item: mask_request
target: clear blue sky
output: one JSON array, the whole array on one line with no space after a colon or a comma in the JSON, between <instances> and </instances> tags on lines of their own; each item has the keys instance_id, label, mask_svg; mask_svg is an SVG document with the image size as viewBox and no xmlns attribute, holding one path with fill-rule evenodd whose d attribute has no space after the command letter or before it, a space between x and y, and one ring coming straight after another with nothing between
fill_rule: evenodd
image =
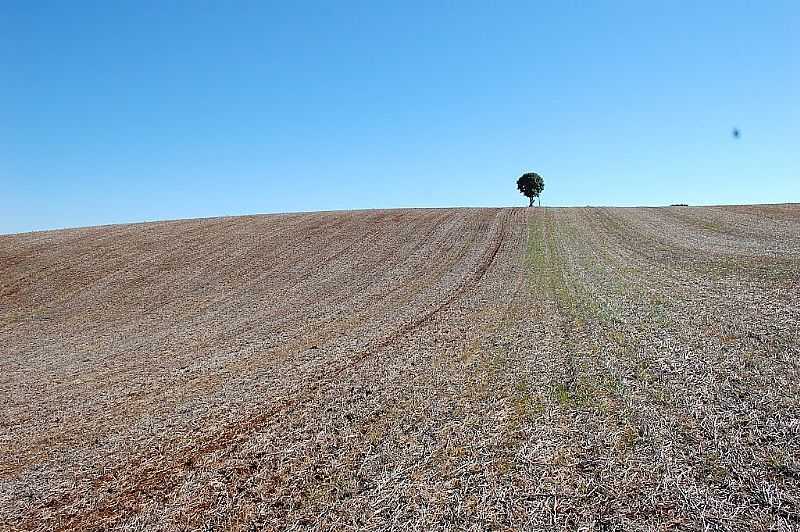
<instances>
[{"instance_id":1,"label":"clear blue sky","mask_svg":"<svg viewBox=\"0 0 800 532\"><path fill-rule=\"evenodd\" d=\"M42 2L0 2L0 233L106 223L252 213L388 207L525 205L513 182L525 170L539 171L545 178L544 205L655 205L682 202L701 204L800 201L800 2L518 2L362 2L78 1ZM733 127L741 128L741 139L731 137Z\"/></svg>"}]
</instances>

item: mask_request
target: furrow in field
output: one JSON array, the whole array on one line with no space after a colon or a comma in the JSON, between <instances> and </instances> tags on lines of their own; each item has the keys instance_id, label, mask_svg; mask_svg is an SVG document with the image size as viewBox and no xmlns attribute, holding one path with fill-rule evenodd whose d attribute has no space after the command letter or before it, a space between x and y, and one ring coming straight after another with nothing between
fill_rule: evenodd
<instances>
[{"instance_id":1,"label":"furrow in field","mask_svg":"<svg viewBox=\"0 0 800 532\"><path fill-rule=\"evenodd\" d=\"M505 229L502 223L496 227L495 236L489 236L486 251L477 255L471 252L469 261L478 259L473 271L457 285L450 295L446 297L442 303L432 306L430 312L422 314L422 319L418 318L400 327L399 333L406 334L440 311L447 304L455 299L471 283L477 282L491 263L501 243ZM332 385L332 379L346 368L350 369L357 361L352 355L343 366L332 368L317 376L317 381L313 384L306 386L306 395L310 396L321 387ZM288 399L284 405L262 415L262 419L267 419L291 406L298 407L297 401ZM375 348L379 348L389 344L398 333L394 333L379 341L375 344ZM258 425L258 420L254 426L251 421L235 430L246 434ZM215 434L214 439L221 442L227 441L230 435L223 430ZM451 256L456 262L464 260L464 253L461 251ZM163 481L164 472L163 468L156 468L159 472L159 482ZM206 451L213 451L216 444L212 443L206 446ZM395 310L396 306L395 302L390 302ZM150 473L145 473L145 477L152 477ZM443 269L448 269L446 261ZM368 352L361 356L368 356ZM435 260L433 264L439 264Z\"/></svg>"}]
</instances>

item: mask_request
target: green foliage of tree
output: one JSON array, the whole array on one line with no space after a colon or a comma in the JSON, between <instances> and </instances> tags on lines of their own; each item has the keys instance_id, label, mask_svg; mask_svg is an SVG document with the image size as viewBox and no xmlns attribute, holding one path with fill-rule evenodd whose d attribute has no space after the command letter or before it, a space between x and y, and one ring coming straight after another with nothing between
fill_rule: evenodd
<instances>
[{"instance_id":1,"label":"green foliage of tree","mask_svg":"<svg viewBox=\"0 0 800 532\"><path fill-rule=\"evenodd\" d=\"M544 188L544 182L542 177L538 173L530 172L524 174L518 178L517 183L518 190L524 195L529 198L529 206L533 206L535 198L539 197Z\"/></svg>"}]
</instances>

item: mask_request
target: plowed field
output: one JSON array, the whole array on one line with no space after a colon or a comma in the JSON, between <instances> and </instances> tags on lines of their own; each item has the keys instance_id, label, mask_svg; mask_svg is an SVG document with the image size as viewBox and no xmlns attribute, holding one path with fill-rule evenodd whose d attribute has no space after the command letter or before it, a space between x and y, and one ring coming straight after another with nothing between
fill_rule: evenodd
<instances>
[{"instance_id":1,"label":"plowed field","mask_svg":"<svg viewBox=\"0 0 800 532\"><path fill-rule=\"evenodd\" d=\"M800 528L800 205L690 208L425 209L273 215L138 224L0 236L0 528L7 530L270 530L274 529L793 530Z\"/></svg>"}]
</instances>

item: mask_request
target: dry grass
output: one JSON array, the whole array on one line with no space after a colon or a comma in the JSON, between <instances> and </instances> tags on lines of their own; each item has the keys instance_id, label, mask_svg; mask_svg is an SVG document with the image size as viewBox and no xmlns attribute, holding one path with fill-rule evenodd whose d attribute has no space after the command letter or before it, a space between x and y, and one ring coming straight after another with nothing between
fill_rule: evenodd
<instances>
[{"instance_id":1,"label":"dry grass","mask_svg":"<svg viewBox=\"0 0 800 532\"><path fill-rule=\"evenodd\" d=\"M800 520L800 205L711 208L620 209L458 209L373 211L223 218L0 236L0 528L10 530L221 530L324 529L511 530L798 530Z\"/></svg>"}]
</instances>

